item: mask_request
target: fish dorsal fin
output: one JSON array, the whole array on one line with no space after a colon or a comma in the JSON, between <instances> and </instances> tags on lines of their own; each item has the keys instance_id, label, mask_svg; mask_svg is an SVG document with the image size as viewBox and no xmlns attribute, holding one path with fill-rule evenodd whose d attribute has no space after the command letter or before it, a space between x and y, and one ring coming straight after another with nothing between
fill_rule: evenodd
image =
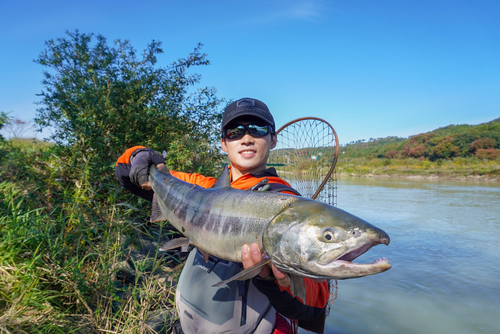
<instances>
[{"instance_id":1,"label":"fish dorsal fin","mask_svg":"<svg viewBox=\"0 0 500 334\"><path fill-rule=\"evenodd\" d=\"M156 195L157 194L153 194L153 198L152 205L151 213L150 222L158 222L165 221L167 220L162 212L157 200Z\"/></svg>"},{"instance_id":2,"label":"fish dorsal fin","mask_svg":"<svg viewBox=\"0 0 500 334\"><path fill-rule=\"evenodd\" d=\"M211 188L227 188L231 187L230 173L229 171L228 164L226 164L219 178L214 184Z\"/></svg>"}]
</instances>

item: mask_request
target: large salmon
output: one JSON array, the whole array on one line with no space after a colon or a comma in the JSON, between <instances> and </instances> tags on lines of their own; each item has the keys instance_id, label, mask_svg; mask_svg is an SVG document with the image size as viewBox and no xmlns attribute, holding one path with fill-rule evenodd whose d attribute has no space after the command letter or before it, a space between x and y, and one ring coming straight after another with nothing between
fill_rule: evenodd
<instances>
[{"instance_id":1,"label":"large salmon","mask_svg":"<svg viewBox=\"0 0 500 334\"><path fill-rule=\"evenodd\" d=\"M382 230L357 217L331 205L301 197L281 193L238 190L230 187L229 172L226 167L222 175L213 187L208 189L187 183L172 176L166 167L157 168L153 165L150 170L150 182L154 193L152 222L167 220L187 238L174 239L160 249L167 250L189 243L208 253L229 261L241 262L241 249L243 244L258 243L262 252L268 256L254 268L247 269L227 281L236 279L243 280L256 275L261 266L271 262L279 269L290 274L292 279L292 293L304 297L304 290L298 275L313 278L346 279L375 274L388 270L391 266L385 258L368 264L358 264L350 262L377 244L389 244L389 236Z\"/></svg>"}]
</instances>

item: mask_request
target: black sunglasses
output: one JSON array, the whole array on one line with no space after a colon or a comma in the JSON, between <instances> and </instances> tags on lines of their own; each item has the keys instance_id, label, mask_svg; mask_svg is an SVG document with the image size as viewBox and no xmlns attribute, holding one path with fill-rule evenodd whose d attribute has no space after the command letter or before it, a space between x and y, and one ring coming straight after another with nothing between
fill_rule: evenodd
<instances>
[{"instance_id":1,"label":"black sunglasses","mask_svg":"<svg viewBox=\"0 0 500 334\"><path fill-rule=\"evenodd\" d=\"M247 131L252 137L263 137L271 132L271 128L269 125L241 124L236 126L230 127L223 129L223 137L230 139L238 139L242 138Z\"/></svg>"}]
</instances>

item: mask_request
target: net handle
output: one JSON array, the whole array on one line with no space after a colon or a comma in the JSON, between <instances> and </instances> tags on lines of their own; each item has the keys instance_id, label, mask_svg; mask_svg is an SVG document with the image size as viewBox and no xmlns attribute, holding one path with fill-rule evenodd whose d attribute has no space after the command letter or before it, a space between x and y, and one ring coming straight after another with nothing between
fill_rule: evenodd
<instances>
[{"instance_id":1,"label":"net handle","mask_svg":"<svg viewBox=\"0 0 500 334\"><path fill-rule=\"evenodd\" d=\"M326 121L320 118L314 117L303 117L291 121L287 123L281 127L277 130L276 135L288 126L295 123L306 120L315 120L326 124L332 131L334 135L335 139L334 138L335 144L335 150L334 159L329 171L328 171L327 175L322 182L315 193L312 197L313 200L317 198L317 197L324 187L334 170L338 159L339 153L339 142L337 134L334 128Z\"/></svg>"}]
</instances>

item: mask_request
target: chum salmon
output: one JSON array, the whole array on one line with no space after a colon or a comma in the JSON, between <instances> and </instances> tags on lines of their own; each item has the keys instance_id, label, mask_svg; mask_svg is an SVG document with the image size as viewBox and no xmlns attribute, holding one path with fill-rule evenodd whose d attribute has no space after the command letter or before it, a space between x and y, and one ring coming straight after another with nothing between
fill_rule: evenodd
<instances>
[{"instance_id":1,"label":"chum salmon","mask_svg":"<svg viewBox=\"0 0 500 334\"><path fill-rule=\"evenodd\" d=\"M289 274L291 279L291 293L305 300L305 289L302 277L317 279L350 279L380 273L392 268L387 259L379 259L372 263L354 263L353 260L378 244L389 244L390 238L384 231L357 217L334 206L302 197L274 192L239 190L231 187L229 171L226 167L214 186L208 189L182 181L172 176L167 167L151 166L149 179L154 193L151 222L167 221L186 237L173 239L159 249L163 251L190 244L205 252L220 258L234 262L241 262L241 249L244 244L258 243L264 256L262 261L253 267L244 270L228 280L220 282L217 286L235 280L246 280L256 275L264 264L272 263L280 270Z\"/></svg>"}]
</instances>

